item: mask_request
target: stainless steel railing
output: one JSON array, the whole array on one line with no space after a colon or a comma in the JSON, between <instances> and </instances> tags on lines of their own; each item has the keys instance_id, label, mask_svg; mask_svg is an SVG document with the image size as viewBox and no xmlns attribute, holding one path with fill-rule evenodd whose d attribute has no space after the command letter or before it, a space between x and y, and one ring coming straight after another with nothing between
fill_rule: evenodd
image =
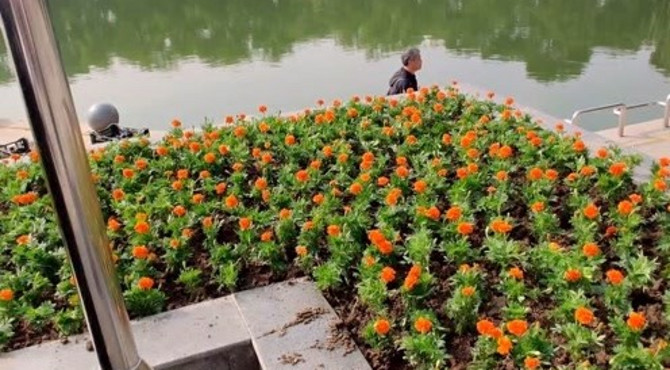
<instances>
[{"instance_id":1,"label":"stainless steel railing","mask_svg":"<svg viewBox=\"0 0 670 370\"><path fill-rule=\"evenodd\" d=\"M91 174L68 82L62 65L45 0L0 0L0 10L7 42L14 64L25 102L35 141L39 150L51 197L53 201L61 232L74 272L86 319L100 366L104 370L145 370L151 368L139 357L112 259L101 210L95 188L90 179Z\"/></svg>"},{"instance_id":2,"label":"stainless steel railing","mask_svg":"<svg viewBox=\"0 0 670 370\"><path fill-rule=\"evenodd\" d=\"M565 122L572 125L577 125L578 118L584 114L608 110L612 109L614 115L618 116L618 133L619 137L623 137L625 128L627 124L627 115L628 111L638 109L659 106L664 107L663 128L667 128L670 127L670 93L664 101L655 101L642 103L631 105L626 105L623 103L618 103L583 109L574 112L570 119L564 119Z\"/></svg>"}]
</instances>

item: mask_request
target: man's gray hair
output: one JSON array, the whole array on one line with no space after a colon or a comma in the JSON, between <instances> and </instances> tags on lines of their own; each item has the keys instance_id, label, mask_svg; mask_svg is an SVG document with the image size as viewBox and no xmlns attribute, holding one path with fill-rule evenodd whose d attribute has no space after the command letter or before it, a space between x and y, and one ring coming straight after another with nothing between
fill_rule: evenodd
<instances>
[{"instance_id":1,"label":"man's gray hair","mask_svg":"<svg viewBox=\"0 0 670 370\"><path fill-rule=\"evenodd\" d=\"M411 48L402 54L401 59L403 66L407 66L409 62L416 59L420 57L420 53L419 49L415 48Z\"/></svg>"}]
</instances>

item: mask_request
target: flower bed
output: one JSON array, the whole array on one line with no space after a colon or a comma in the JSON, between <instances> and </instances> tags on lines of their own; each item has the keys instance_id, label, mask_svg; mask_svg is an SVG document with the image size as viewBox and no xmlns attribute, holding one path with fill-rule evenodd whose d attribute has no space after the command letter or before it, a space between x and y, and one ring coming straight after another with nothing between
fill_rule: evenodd
<instances>
[{"instance_id":1,"label":"flower bed","mask_svg":"<svg viewBox=\"0 0 670 370\"><path fill-rule=\"evenodd\" d=\"M543 130L508 100L503 105L461 94L453 87L445 91L434 88L408 94L407 99L359 98L288 118L265 116L248 122L229 116L224 127L205 125L201 133L183 129L177 120L164 140L153 146L145 139L121 142L90 153L91 164L128 310L134 318L240 289L304 274L311 276L341 316L374 368L434 368L454 367L493 368L579 366L652 369L661 368L670 353L666 347L670 302L665 283L670 253L670 201L666 191L670 174L670 159L654 164L652 183L634 184L630 173L640 159L622 155L616 148L600 149L590 158L580 137ZM32 163L19 162L0 168L0 267L0 345L10 349L83 329L83 316L35 154Z\"/></svg>"}]
</instances>

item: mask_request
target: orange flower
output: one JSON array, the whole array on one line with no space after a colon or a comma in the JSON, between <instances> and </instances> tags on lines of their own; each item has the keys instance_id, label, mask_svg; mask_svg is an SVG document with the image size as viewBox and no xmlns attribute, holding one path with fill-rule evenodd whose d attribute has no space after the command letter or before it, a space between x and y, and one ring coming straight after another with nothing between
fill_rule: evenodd
<instances>
[{"instance_id":1,"label":"orange flower","mask_svg":"<svg viewBox=\"0 0 670 370\"><path fill-rule=\"evenodd\" d=\"M314 160L310 162L310 168L314 169L315 170L319 170L321 168L322 162L319 160Z\"/></svg>"},{"instance_id":2,"label":"orange flower","mask_svg":"<svg viewBox=\"0 0 670 370\"><path fill-rule=\"evenodd\" d=\"M610 174L616 177L620 177L621 176L627 171L627 167L625 163L621 162L616 162L610 166L609 171Z\"/></svg>"},{"instance_id":3,"label":"orange flower","mask_svg":"<svg viewBox=\"0 0 670 370\"><path fill-rule=\"evenodd\" d=\"M475 294L476 290L473 286L466 286L461 289L461 294L467 297L473 296Z\"/></svg>"},{"instance_id":4,"label":"orange flower","mask_svg":"<svg viewBox=\"0 0 670 370\"><path fill-rule=\"evenodd\" d=\"M134 258L141 259L146 259L149 255L149 250L146 246L142 245L138 245L140 246L135 246L132 250L132 254Z\"/></svg>"},{"instance_id":5,"label":"orange flower","mask_svg":"<svg viewBox=\"0 0 670 370\"><path fill-rule=\"evenodd\" d=\"M177 178L181 180L183 179L187 179L189 176L189 171L186 169L181 169L177 171Z\"/></svg>"},{"instance_id":6,"label":"orange flower","mask_svg":"<svg viewBox=\"0 0 670 370\"><path fill-rule=\"evenodd\" d=\"M550 180L553 181L557 180L559 175L558 171L557 171L553 169L549 169L545 171L545 177Z\"/></svg>"},{"instance_id":7,"label":"orange flower","mask_svg":"<svg viewBox=\"0 0 670 370\"><path fill-rule=\"evenodd\" d=\"M507 356L510 352L512 348L512 343L510 339L506 336L502 336L497 339L497 351L500 355Z\"/></svg>"},{"instance_id":8,"label":"orange flower","mask_svg":"<svg viewBox=\"0 0 670 370\"><path fill-rule=\"evenodd\" d=\"M150 230L150 225L145 221L138 221L133 229L139 234L145 234L149 232Z\"/></svg>"},{"instance_id":9,"label":"orange flower","mask_svg":"<svg viewBox=\"0 0 670 370\"><path fill-rule=\"evenodd\" d=\"M124 162L125 161L125 157L122 155L116 155L114 158L114 163L119 164Z\"/></svg>"},{"instance_id":10,"label":"orange flower","mask_svg":"<svg viewBox=\"0 0 670 370\"><path fill-rule=\"evenodd\" d=\"M29 244L31 240L31 236L29 235L22 235L18 237L17 236L16 243L19 245L25 245Z\"/></svg>"},{"instance_id":11,"label":"orange flower","mask_svg":"<svg viewBox=\"0 0 670 370\"><path fill-rule=\"evenodd\" d=\"M418 193L420 194L424 192L425 191L427 187L427 183L423 180L419 180L414 183L414 190Z\"/></svg>"},{"instance_id":12,"label":"orange flower","mask_svg":"<svg viewBox=\"0 0 670 370\"><path fill-rule=\"evenodd\" d=\"M526 357L524 360L524 365L527 370L534 370L540 367L541 363L539 359L535 357Z\"/></svg>"},{"instance_id":13,"label":"orange flower","mask_svg":"<svg viewBox=\"0 0 670 370\"><path fill-rule=\"evenodd\" d=\"M126 168L122 170L122 173L123 177L129 179L133 177L134 176L134 172L133 170L129 168Z\"/></svg>"},{"instance_id":14,"label":"orange flower","mask_svg":"<svg viewBox=\"0 0 670 370\"><path fill-rule=\"evenodd\" d=\"M664 180L660 179L656 179L653 185L656 190L662 192L666 191L668 186L667 187L667 183Z\"/></svg>"},{"instance_id":15,"label":"orange flower","mask_svg":"<svg viewBox=\"0 0 670 370\"><path fill-rule=\"evenodd\" d=\"M638 203L642 202L642 196L638 195L640 194L633 194L629 195L629 199L634 203L632 204L640 204Z\"/></svg>"},{"instance_id":16,"label":"orange flower","mask_svg":"<svg viewBox=\"0 0 670 370\"><path fill-rule=\"evenodd\" d=\"M606 272L606 274L607 280L613 285L619 285L623 282L624 278L624 276L622 272L616 269L611 269Z\"/></svg>"},{"instance_id":17,"label":"orange flower","mask_svg":"<svg viewBox=\"0 0 670 370\"><path fill-rule=\"evenodd\" d=\"M480 335L490 335L490 334L496 327L492 321L486 319L482 319L477 322L476 326L477 330Z\"/></svg>"},{"instance_id":18,"label":"orange flower","mask_svg":"<svg viewBox=\"0 0 670 370\"><path fill-rule=\"evenodd\" d=\"M447 210L446 214L446 218L450 221L456 221L460 219L462 215L462 210L460 207L456 206L452 206Z\"/></svg>"},{"instance_id":19,"label":"orange flower","mask_svg":"<svg viewBox=\"0 0 670 370\"><path fill-rule=\"evenodd\" d=\"M335 237L339 236L341 231L339 226L337 225L329 225L327 228L327 234L330 236Z\"/></svg>"},{"instance_id":20,"label":"orange flower","mask_svg":"<svg viewBox=\"0 0 670 370\"><path fill-rule=\"evenodd\" d=\"M192 202L195 204L201 204L204 200L204 195L202 194L197 193L192 196Z\"/></svg>"},{"instance_id":21,"label":"orange flower","mask_svg":"<svg viewBox=\"0 0 670 370\"><path fill-rule=\"evenodd\" d=\"M210 216L203 218L202 224L204 228L210 228L212 225L213 227L213 218Z\"/></svg>"},{"instance_id":22,"label":"orange flower","mask_svg":"<svg viewBox=\"0 0 670 370\"><path fill-rule=\"evenodd\" d=\"M535 167L530 170L528 174L528 178L531 180L540 180L543 176L543 171L539 168Z\"/></svg>"},{"instance_id":23,"label":"orange flower","mask_svg":"<svg viewBox=\"0 0 670 370\"><path fill-rule=\"evenodd\" d=\"M182 235L183 237L188 239L192 237L193 233L193 230L189 228L186 228L182 230Z\"/></svg>"},{"instance_id":24,"label":"orange flower","mask_svg":"<svg viewBox=\"0 0 670 370\"><path fill-rule=\"evenodd\" d=\"M123 199L125 195L125 194L122 189L114 189L112 192L112 198L117 201L119 201Z\"/></svg>"},{"instance_id":25,"label":"orange flower","mask_svg":"<svg viewBox=\"0 0 670 370\"><path fill-rule=\"evenodd\" d=\"M267 183L266 179L261 177L256 179L254 184L255 188L259 190L263 190L267 188Z\"/></svg>"},{"instance_id":26,"label":"orange flower","mask_svg":"<svg viewBox=\"0 0 670 370\"><path fill-rule=\"evenodd\" d=\"M251 219L246 217L242 217L244 218L240 218L239 222L239 226L241 230L247 230L251 227L252 223Z\"/></svg>"},{"instance_id":27,"label":"orange flower","mask_svg":"<svg viewBox=\"0 0 670 370\"><path fill-rule=\"evenodd\" d=\"M591 258L597 256L601 253L600 249L598 245L594 243L588 243L583 246L582 250L584 255L587 257Z\"/></svg>"},{"instance_id":28,"label":"orange flower","mask_svg":"<svg viewBox=\"0 0 670 370\"><path fill-rule=\"evenodd\" d=\"M617 205L618 212L622 215L628 215L632 213L633 211L633 203L627 200L622 200L624 201L619 202L618 207Z\"/></svg>"},{"instance_id":29,"label":"orange flower","mask_svg":"<svg viewBox=\"0 0 670 370\"><path fill-rule=\"evenodd\" d=\"M441 213L439 209L435 206L432 206L424 212L424 215L429 218L435 221L439 220Z\"/></svg>"},{"instance_id":30,"label":"orange flower","mask_svg":"<svg viewBox=\"0 0 670 370\"><path fill-rule=\"evenodd\" d=\"M108 221L108 228L112 231L117 231L120 229L121 225L117 220L113 218L109 218Z\"/></svg>"},{"instance_id":31,"label":"orange flower","mask_svg":"<svg viewBox=\"0 0 670 370\"><path fill-rule=\"evenodd\" d=\"M415 321L414 326L415 330L416 330L421 333L424 334L428 333L432 328L432 322L428 319L424 317L420 317Z\"/></svg>"},{"instance_id":32,"label":"orange flower","mask_svg":"<svg viewBox=\"0 0 670 370\"><path fill-rule=\"evenodd\" d=\"M263 114L267 111L267 106L263 105L260 105L258 108L259 112Z\"/></svg>"},{"instance_id":33,"label":"orange flower","mask_svg":"<svg viewBox=\"0 0 670 370\"><path fill-rule=\"evenodd\" d=\"M395 170L396 175L402 178L406 178L409 174L409 170L404 166L400 166Z\"/></svg>"},{"instance_id":34,"label":"orange flower","mask_svg":"<svg viewBox=\"0 0 670 370\"><path fill-rule=\"evenodd\" d=\"M10 289L9 288L5 288L0 290L0 301L8 302L13 300L14 296L14 292Z\"/></svg>"},{"instance_id":35,"label":"orange flower","mask_svg":"<svg viewBox=\"0 0 670 370\"><path fill-rule=\"evenodd\" d=\"M360 194L363 190L363 188L361 184L357 182L355 182L350 186L349 190L352 194L356 195Z\"/></svg>"},{"instance_id":36,"label":"orange flower","mask_svg":"<svg viewBox=\"0 0 670 370\"><path fill-rule=\"evenodd\" d=\"M313 202L319 205L323 203L324 199L324 198L323 194L319 193L315 195L314 195L312 199Z\"/></svg>"},{"instance_id":37,"label":"orange flower","mask_svg":"<svg viewBox=\"0 0 670 370\"><path fill-rule=\"evenodd\" d=\"M219 153L222 155L226 155L229 151L229 149L227 145L221 144L218 148Z\"/></svg>"},{"instance_id":38,"label":"orange flower","mask_svg":"<svg viewBox=\"0 0 670 370\"><path fill-rule=\"evenodd\" d=\"M243 170L244 166L242 163L238 162L237 162L233 164L232 168L234 172L239 172Z\"/></svg>"},{"instance_id":39,"label":"orange flower","mask_svg":"<svg viewBox=\"0 0 670 370\"><path fill-rule=\"evenodd\" d=\"M528 323L524 320L520 320L516 319L518 320L513 320L509 322L508 322L506 326L508 331L518 337L523 336L526 332L528 328Z\"/></svg>"},{"instance_id":40,"label":"orange flower","mask_svg":"<svg viewBox=\"0 0 670 370\"><path fill-rule=\"evenodd\" d=\"M224 194L227 187L227 184L222 182L223 183L218 183L215 188L216 193L219 195Z\"/></svg>"},{"instance_id":41,"label":"orange flower","mask_svg":"<svg viewBox=\"0 0 670 370\"><path fill-rule=\"evenodd\" d=\"M199 151L200 149L200 144L197 142L192 141L192 142L189 143L189 150L193 153L195 153Z\"/></svg>"},{"instance_id":42,"label":"orange flower","mask_svg":"<svg viewBox=\"0 0 670 370\"><path fill-rule=\"evenodd\" d=\"M608 151L606 148L602 147L597 150L596 155L598 158L603 159L607 157L608 155Z\"/></svg>"},{"instance_id":43,"label":"orange flower","mask_svg":"<svg viewBox=\"0 0 670 370\"><path fill-rule=\"evenodd\" d=\"M384 319L379 319L377 320L376 320L373 326L376 333L377 334L381 336L385 336L390 330L390 324L388 320Z\"/></svg>"},{"instance_id":44,"label":"orange flower","mask_svg":"<svg viewBox=\"0 0 670 370\"><path fill-rule=\"evenodd\" d=\"M573 149L578 152L583 152L586 148L586 147L583 141L581 140L576 140L573 144Z\"/></svg>"},{"instance_id":45,"label":"orange flower","mask_svg":"<svg viewBox=\"0 0 670 370\"><path fill-rule=\"evenodd\" d=\"M180 205L178 205L174 207L172 213L178 217L182 217L183 216L187 213L186 209L182 206Z\"/></svg>"},{"instance_id":46,"label":"orange flower","mask_svg":"<svg viewBox=\"0 0 670 370\"><path fill-rule=\"evenodd\" d=\"M387 266L382 269L382 270L380 274L380 279L387 284L392 282L395 280L396 276L396 271L391 267Z\"/></svg>"},{"instance_id":47,"label":"orange flower","mask_svg":"<svg viewBox=\"0 0 670 370\"><path fill-rule=\"evenodd\" d=\"M174 128L178 128L182 126L182 124L180 120L176 119L174 119L173 121L172 119L171 126Z\"/></svg>"},{"instance_id":48,"label":"orange flower","mask_svg":"<svg viewBox=\"0 0 670 370\"><path fill-rule=\"evenodd\" d=\"M629 328L633 331L641 331L644 327L646 324L646 319L644 314L640 312L641 313L635 312L631 312L627 320L627 324Z\"/></svg>"},{"instance_id":49,"label":"orange flower","mask_svg":"<svg viewBox=\"0 0 670 370\"><path fill-rule=\"evenodd\" d=\"M575 282L581 279L582 276L581 271L571 268L564 273L564 279L569 282Z\"/></svg>"},{"instance_id":50,"label":"orange flower","mask_svg":"<svg viewBox=\"0 0 670 370\"><path fill-rule=\"evenodd\" d=\"M292 134L291 136L290 134L286 136L284 140L285 144L289 146L293 145L296 143L296 139Z\"/></svg>"},{"instance_id":51,"label":"orange flower","mask_svg":"<svg viewBox=\"0 0 670 370\"><path fill-rule=\"evenodd\" d=\"M307 255L308 251L306 247L300 245L295 247L295 251L298 256L303 257Z\"/></svg>"},{"instance_id":52,"label":"orange flower","mask_svg":"<svg viewBox=\"0 0 670 370\"><path fill-rule=\"evenodd\" d=\"M539 201L534 203L533 203L531 207L532 210L537 213L541 212L545 209L545 205L543 202Z\"/></svg>"},{"instance_id":53,"label":"orange flower","mask_svg":"<svg viewBox=\"0 0 670 370\"><path fill-rule=\"evenodd\" d=\"M618 229L614 226L608 226L605 232L605 237L609 237L613 236L617 233Z\"/></svg>"},{"instance_id":54,"label":"orange flower","mask_svg":"<svg viewBox=\"0 0 670 370\"><path fill-rule=\"evenodd\" d=\"M322 149L323 154L327 157L331 157L333 154L333 150L331 146L326 146Z\"/></svg>"},{"instance_id":55,"label":"orange flower","mask_svg":"<svg viewBox=\"0 0 670 370\"><path fill-rule=\"evenodd\" d=\"M445 133L442 137L442 142L444 145L448 145L451 144L452 140L451 135Z\"/></svg>"},{"instance_id":56,"label":"orange flower","mask_svg":"<svg viewBox=\"0 0 670 370\"><path fill-rule=\"evenodd\" d=\"M511 277L518 280L522 280L524 277L524 275L523 270L517 267L513 267L509 269L508 274Z\"/></svg>"},{"instance_id":57,"label":"orange flower","mask_svg":"<svg viewBox=\"0 0 670 370\"><path fill-rule=\"evenodd\" d=\"M393 251L393 245L390 241L386 240L384 240L377 244L376 243L377 248L382 254L387 255L391 254Z\"/></svg>"},{"instance_id":58,"label":"orange flower","mask_svg":"<svg viewBox=\"0 0 670 370\"><path fill-rule=\"evenodd\" d=\"M462 235L467 235L471 234L474 230L474 226L472 223L466 222L462 222L458 224L457 229L458 233Z\"/></svg>"},{"instance_id":59,"label":"orange flower","mask_svg":"<svg viewBox=\"0 0 670 370\"><path fill-rule=\"evenodd\" d=\"M588 219L595 219L599 214L599 210L597 206L594 205L596 204L591 203L584 208L583 213Z\"/></svg>"},{"instance_id":60,"label":"orange flower","mask_svg":"<svg viewBox=\"0 0 670 370\"><path fill-rule=\"evenodd\" d=\"M305 182L309 180L309 173L305 170L299 170L296 174L296 179L300 182Z\"/></svg>"},{"instance_id":61,"label":"orange flower","mask_svg":"<svg viewBox=\"0 0 670 370\"><path fill-rule=\"evenodd\" d=\"M490 225L491 229L495 232L498 233L505 234L511 231L513 227L512 226L512 225L505 221L500 219L495 219L497 220L492 221Z\"/></svg>"},{"instance_id":62,"label":"orange flower","mask_svg":"<svg viewBox=\"0 0 670 370\"><path fill-rule=\"evenodd\" d=\"M501 147L500 148L497 152L498 157L503 158L501 159L506 159L512 156L513 154L513 150L510 146L506 145Z\"/></svg>"},{"instance_id":63,"label":"orange flower","mask_svg":"<svg viewBox=\"0 0 670 370\"><path fill-rule=\"evenodd\" d=\"M580 307L575 310L574 316L576 321L583 325L589 325L593 322L594 318L593 312L592 311L588 309L583 307Z\"/></svg>"},{"instance_id":64,"label":"orange flower","mask_svg":"<svg viewBox=\"0 0 670 370\"><path fill-rule=\"evenodd\" d=\"M421 266L417 264L414 264L408 273L404 282L404 287L408 290L410 290L414 288L418 282L419 279L421 275Z\"/></svg>"},{"instance_id":65,"label":"orange flower","mask_svg":"<svg viewBox=\"0 0 670 370\"><path fill-rule=\"evenodd\" d=\"M166 147L162 146L157 146L159 147L156 147L155 151L158 156L164 156L168 154L168 150Z\"/></svg>"},{"instance_id":66,"label":"orange flower","mask_svg":"<svg viewBox=\"0 0 670 370\"><path fill-rule=\"evenodd\" d=\"M366 255L363 259L363 262L366 267L370 267L374 265L375 263L376 262L374 257L370 255Z\"/></svg>"},{"instance_id":67,"label":"orange flower","mask_svg":"<svg viewBox=\"0 0 670 370\"><path fill-rule=\"evenodd\" d=\"M206 163L210 164L214 163L216 159L216 155L214 153L210 152L209 152L205 154L203 158Z\"/></svg>"},{"instance_id":68,"label":"orange flower","mask_svg":"<svg viewBox=\"0 0 670 370\"><path fill-rule=\"evenodd\" d=\"M270 230L263 232L261 235L261 241L266 242L271 241L273 237L273 231L271 230Z\"/></svg>"},{"instance_id":69,"label":"orange flower","mask_svg":"<svg viewBox=\"0 0 670 370\"><path fill-rule=\"evenodd\" d=\"M181 181L177 180L171 184L172 189L176 191L178 191L182 189L183 187L183 185Z\"/></svg>"},{"instance_id":70,"label":"orange flower","mask_svg":"<svg viewBox=\"0 0 670 370\"><path fill-rule=\"evenodd\" d=\"M239 202L236 196L234 195L230 195L225 199L225 203L228 208L235 208L239 203Z\"/></svg>"},{"instance_id":71,"label":"orange flower","mask_svg":"<svg viewBox=\"0 0 670 370\"><path fill-rule=\"evenodd\" d=\"M284 220L290 218L292 213L291 210L284 208L280 210L279 215L279 219Z\"/></svg>"},{"instance_id":72,"label":"orange flower","mask_svg":"<svg viewBox=\"0 0 670 370\"><path fill-rule=\"evenodd\" d=\"M152 278L148 277L141 277L138 282L138 288L141 290L146 291L152 289L154 285L154 281Z\"/></svg>"},{"instance_id":73,"label":"orange flower","mask_svg":"<svg viewBox=\"0 0 670 370\"><path fill-rule=\"evenodd\" d=\"M496 173L496 176L497 180L502 181L504 181L508 179L508 175L506 171L501 170Z\"/></svg>"},{"instance_id":74,"label":"orange flower","mask_svg":"<svg viewBox=\"0 0 670 370\"><path fill-rule=\"evenodd\" d=\"M348 159L348 154L344 153L341 153L338 157L338 162L341 163L346 163Z\"/></svg>"},{"instance_id":75,"label":"orange flower","mask_svg":"<svg viewBox=\"0 0 670 370\"><path fill-rule=\"evenodd\" d=\"M246 135L246 131L245 127L241 126L237 126L234 130L234 135L238 138L240 138Z\"/></svg>"}]
</instances>

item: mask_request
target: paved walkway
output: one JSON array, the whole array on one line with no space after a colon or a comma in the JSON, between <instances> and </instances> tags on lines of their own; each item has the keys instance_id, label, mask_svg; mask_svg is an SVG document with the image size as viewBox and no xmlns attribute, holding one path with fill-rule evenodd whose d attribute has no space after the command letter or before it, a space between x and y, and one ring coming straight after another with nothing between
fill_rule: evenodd
<instances>
[{"instance_id":1,"label":"paved walkway","mask_svg":"<svg viewBox=\"0 0 670 370\"><path fill-rule=\"evenodd\" d=\"M631 125L625 127L624 137L618 137L618 128L609 129L595 132L602 136L621 147L628 148L644 153L653 158L670 157L670 128L664 128L662 119L655 120Z\"/></svg>"}]
</instances>

